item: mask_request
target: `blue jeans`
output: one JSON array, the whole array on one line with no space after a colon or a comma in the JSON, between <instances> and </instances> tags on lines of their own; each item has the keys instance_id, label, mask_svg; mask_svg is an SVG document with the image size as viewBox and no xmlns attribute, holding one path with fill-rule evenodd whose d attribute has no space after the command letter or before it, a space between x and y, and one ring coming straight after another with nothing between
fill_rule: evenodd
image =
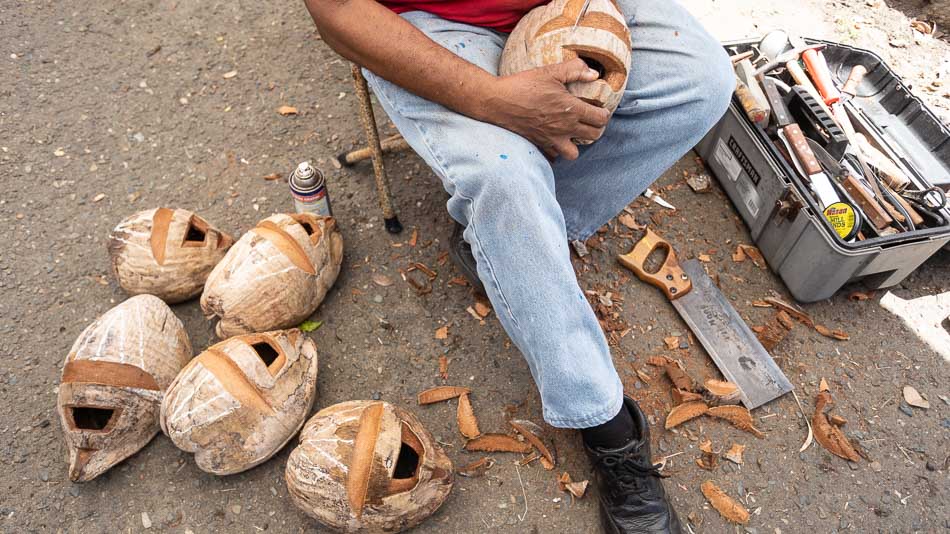
<instances>
[{"instance_id":1,"label":"blue jeans","mask_svg":"<svg viewBox=\"0 0 950 534\"><path fill-rule=\"evenodd\" d=\"M577 161L556 160L552 163L529 141L498 126L474 120L413 94L369 72L364 72L380 103L408 143L438 175L451 198L446 205L451 216L465 227L464 238L472 247L480 277L502 325L526 359L541 396L545 421L556 427L581 428L596 426L614 417L621 407L623 388L613 364L605 336L576 279L570 259L569 241L588 237L629 204L700 139L725 112L736 81L724 50L686 10L671 0L619 0L632 34L633 50L631 72L623 98L600 140L581 148ZM402 16L439 44L488 72L496 73L507 34L450 21L417 10Z\"/></svg>"}]
</instances>

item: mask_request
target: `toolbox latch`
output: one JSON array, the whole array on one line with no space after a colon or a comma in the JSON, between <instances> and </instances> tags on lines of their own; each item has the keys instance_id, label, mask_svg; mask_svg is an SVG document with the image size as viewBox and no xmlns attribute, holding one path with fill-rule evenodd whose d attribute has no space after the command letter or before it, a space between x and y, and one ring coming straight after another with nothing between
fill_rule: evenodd
<instances>
[{"instance_id":1,"label":"toolbox latch","mask_svg":"<svg viewBox=\"0 0 950 534\"><path fill-rule=\"evenodd\" d=\"M776 202L775 207L777 215L775 222L779 227L785 220L792 221L796 219L803 205L802 201L792 192L791 188L787 188Z\"/></svg>"}]
</instances>

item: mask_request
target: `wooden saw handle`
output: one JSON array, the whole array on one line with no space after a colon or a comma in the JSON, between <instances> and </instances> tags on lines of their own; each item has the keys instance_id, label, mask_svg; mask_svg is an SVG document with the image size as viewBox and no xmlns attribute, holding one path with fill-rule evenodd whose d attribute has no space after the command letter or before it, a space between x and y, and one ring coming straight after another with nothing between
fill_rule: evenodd
<instances>
[{"instance_id":1,"label":"wooden saw handle","mask_svg":"<svg viewBox=\"0 0 950 534\"><path fill-rule=\"evenodd\" d=\"M669 300L674 300L689 292L692 287L691 281L679 265L674 251L669 243L648 228L645 235L628 254L618 256L618 260L622 265L635 273L638 278L659 288L663 291ZM645 271L645 263L649 255L658 248L665 249L667 254L663 263L655 273Z\"/></svg>"}]
</instances>

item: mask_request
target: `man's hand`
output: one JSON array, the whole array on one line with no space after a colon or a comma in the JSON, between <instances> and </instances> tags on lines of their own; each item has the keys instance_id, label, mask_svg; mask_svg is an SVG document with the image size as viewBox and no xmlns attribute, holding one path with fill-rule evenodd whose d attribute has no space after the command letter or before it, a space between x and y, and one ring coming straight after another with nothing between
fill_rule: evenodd
<instances>
[{"instance_id":1,"label":"man's hand","mask_svg":"<svg viewBox=\"0 0 950 534\"><path fill-rule=\"evenodd\" d=\"M578 58L566 62L530 70L508 76L498 77L490 84L485 101L483 120L510 130L526 138L540 148L550 158L560 156L569 160L577 159L579 152L572 139L597 140L602 134L610 115L608 111L585 102L568 92L566 85L572 82L588 82L598 79L598 73L586 65L583 60Z\"/></svg>"}]
</instances>

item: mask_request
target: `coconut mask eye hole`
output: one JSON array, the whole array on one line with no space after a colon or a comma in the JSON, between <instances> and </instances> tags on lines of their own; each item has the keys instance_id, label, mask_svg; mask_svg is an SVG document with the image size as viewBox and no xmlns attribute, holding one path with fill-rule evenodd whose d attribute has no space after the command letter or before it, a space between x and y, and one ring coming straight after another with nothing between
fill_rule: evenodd
<instances>
[{"instance_id":1,"label":"coconut mask eye hole","mask_svg":"<svg viewBox=\"0 0 950 534\"><path fill-rule=\"evenodd\" d=\"M184 247L201 247L205 245L207 238L208 224L199 217L193 215L189 220L187 229L185 232L182 245Z\"/></svg>"},{"instance_id":2,"label":"coconut mask eye hole","mask_svg":"<svg viewBox=\"0 0 950 534\"><path fill-rule=\"evenodd\" d=\"M281 369L286 361L286 357L281 349L275 346L266 339L262 339L251 344L252 348L265 365L272 376L275 376Z\"/></svg>"},{"instance_id":3,"label":"coconut mask eye hole","mask_svg":"<svg viewBox=\"0 0 950 534\"><path fill-rule=\"evenodd\" d=\"M68 411L71 419L70 424L73 430L96 432L109 432L118 418L119 410L104 407L86 406L71 406Z\"/></svg>"},{"instance_id":4,"label":"coconut mask eye hole","mask_svg":"<svg viewBox=\"0 0 950 534\"><path fill-rule=\"evenodd\" d=\"M400 448L389 487L390 491L395 493L412 489L418 482L419 468L422 464L423 460L424 448L415 433L403 422Z\"/></svg>"}]
</instances>

